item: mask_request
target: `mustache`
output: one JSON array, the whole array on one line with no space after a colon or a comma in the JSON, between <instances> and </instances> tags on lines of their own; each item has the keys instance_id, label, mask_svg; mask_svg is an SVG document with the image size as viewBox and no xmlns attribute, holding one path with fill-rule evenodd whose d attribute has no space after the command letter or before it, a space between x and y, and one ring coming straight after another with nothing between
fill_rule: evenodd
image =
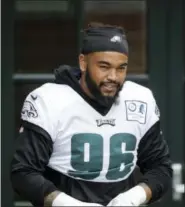
<instances>
[{"instance_id":1,"label":"mustache","mask_svg":"<svg viewBox=\"0 0 185 207\"><path fill-rule=\"evenodd\" d=\"M101 82L99 86L101 87L101 86L109 84L113 85L119 87L117 88L121 87L121 84L119 82L113 81L107 81L105 82Z\"/></svg>"}]
</instances>

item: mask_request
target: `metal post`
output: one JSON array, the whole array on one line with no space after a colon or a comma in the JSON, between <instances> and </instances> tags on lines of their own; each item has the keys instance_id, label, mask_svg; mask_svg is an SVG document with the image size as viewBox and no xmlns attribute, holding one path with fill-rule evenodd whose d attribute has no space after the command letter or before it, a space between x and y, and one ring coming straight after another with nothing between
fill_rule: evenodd
<instances>
[{"instance_id":1,"label":"metal post","mask_svg":"<svg viewBox=\"0 0 185 207\"><path fill-rule=\"evenodd\" d=\"M14 1L8 0L3 0L2 3L2 34L1 32L2 38L2 62L1 66L2 74L1 82L2 90L1 109L2 115L1 113L2 118L1 127L2 132L1 135L1 145L2 143L1 152L1 167L2 167L1 171L2 175L1 180L1 207L9 207L13 206L13 194L10 181L10 161L12 157L13 146L14 136L14 128L13 126L15 120L11 118L14 117L14 112L13 108L14 108L13 86L12 77L14 61L13 58L13 36L14 32L13 28L14 20Z\"/></svg>"},{"instance_id":2,"label":"metal post","mask_svg":"<svg viewBox=\"0 0 185 207\"><path fill-rule=\"evenodd\" d=\"M80 1L76 1L76 18L78 19L77 26L77 30L78 46L78 52L80 52L81 45L82 43L82 39L81 32L84 26L84 0L78 0Z\"/></svg>"},{"instance_id":3,"label":"metal post","mask_svg":"<svg viewBox=\"0 0 185 207\"><path fill-rule=\"evenodd\" d=\"M147 48L148 53L147 56L147 65L149 72L150 86L153 91L161 112L161 120L163 127L164 134L166 134L166 118L167 112L166 108L167 102L166 103L167 97L167 56L166 54L167 42L166 38L167 34L167 28L166 30L167 22L167 4L168 4L167 0L161 0L159 1L147 1L147 31L148 31L147 35L148 39Z\"/></svg>"}]
</instances>

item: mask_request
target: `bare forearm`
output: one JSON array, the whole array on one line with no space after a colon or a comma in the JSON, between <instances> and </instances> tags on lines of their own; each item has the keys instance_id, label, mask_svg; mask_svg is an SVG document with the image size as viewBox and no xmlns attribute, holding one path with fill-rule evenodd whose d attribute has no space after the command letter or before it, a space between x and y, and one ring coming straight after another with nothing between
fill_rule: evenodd
<instances>
[{"instance_id":1,"label":"bare forearm","mask_svg":"<svg viewBox=\"0 0 185 207\"><path fill-rule=\"evenodd\" d=\"M48 206L46 207L52 206L52 204L55 199L61 192L59 191L55 191L51 193L44 198L44 206Z\"/></svg>"},{"instance_id":2,"label":"bare forearm","mask_svg":"<svg viewBox=\"0 0 185 207\"><path fill-rule=\"evenodd\" d=\"M139 186L143 187L144 190L146 194L146 203L147 203L151 200L152 196L152 192L148 185L144 183L140 183Z\"/></svg>"}]
</instances>

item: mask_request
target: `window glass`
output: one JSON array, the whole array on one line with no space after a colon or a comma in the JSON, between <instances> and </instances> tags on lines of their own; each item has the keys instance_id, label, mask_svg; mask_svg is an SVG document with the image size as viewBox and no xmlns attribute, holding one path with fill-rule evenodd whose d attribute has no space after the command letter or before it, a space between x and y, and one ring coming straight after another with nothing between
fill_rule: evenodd
<instances>
[{"instance_id":1,"label":"window glass","mask_svg":"<svg viewBox=\"0 0 185 207\"><path fill-rule=\"evenodd\" d=\"M91 0L93 1L85 0L85 22L86 26L89 22L100 22L108 24L118 25L124 27L127 33L127 37L129 44L129 62L128 73L141 74L147 72L146 63L146 8L145 1L129 1L131 0L123 1L117 1L113 0L101 1Z\"/></svg>"},{"instance_id":2,"label":"window glass","mask_svg":"<svg viewBox=\"0 0 185 207\"><path fill-rule=\"evenodd\" d=\"M14 43L15 53L14 51L15 57L15 73L51 73L53 69L57 67L61 64L70 64L74 65L76 63L77 47L78 42L77 35L77 26L77 21L74 16L74 9L72 4L68 1L59 0L55 1L53 0L27 1L20 0L15 3L16 13Z\"/></svg>"}]
</instances>

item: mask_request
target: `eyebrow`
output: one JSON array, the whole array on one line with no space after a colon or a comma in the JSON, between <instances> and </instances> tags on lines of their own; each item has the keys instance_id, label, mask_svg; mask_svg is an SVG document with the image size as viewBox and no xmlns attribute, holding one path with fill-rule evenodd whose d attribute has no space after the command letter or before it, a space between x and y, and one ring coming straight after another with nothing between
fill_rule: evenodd
<instances>
[{"instance_id":1,"label":"eyebrow","mask_svg":"<svg viewBox=\"0 0 185 207\"><path fill-rule=\"evenodd\" d=\"M108 62L104 61L98 61L98 64L103 64L111 66L109 65L112 65Z\"/></svg>"},{"instance_id":2,"label":"eyebrow","mask_svg":"<svg viewBox=\"0 0 185 207\"><path fill-rule=\"evenodd\" d=\"M120 65L121 66L127 66L129 64L126 62Z\"/></svg>"},{"instance_id":3,"label":"eyebrow","mask_svg":"<svg viewBox=\"0 0 185 207\"><path fill-rule=\"evenodd\" d=\"M98 64L104 64L110 66L112 65L108 62L104 61L98 61ZM128 63L126 62L121 64L120 63L119 67L123 67L128 65Z\"/></svg>"}]
</instances>

